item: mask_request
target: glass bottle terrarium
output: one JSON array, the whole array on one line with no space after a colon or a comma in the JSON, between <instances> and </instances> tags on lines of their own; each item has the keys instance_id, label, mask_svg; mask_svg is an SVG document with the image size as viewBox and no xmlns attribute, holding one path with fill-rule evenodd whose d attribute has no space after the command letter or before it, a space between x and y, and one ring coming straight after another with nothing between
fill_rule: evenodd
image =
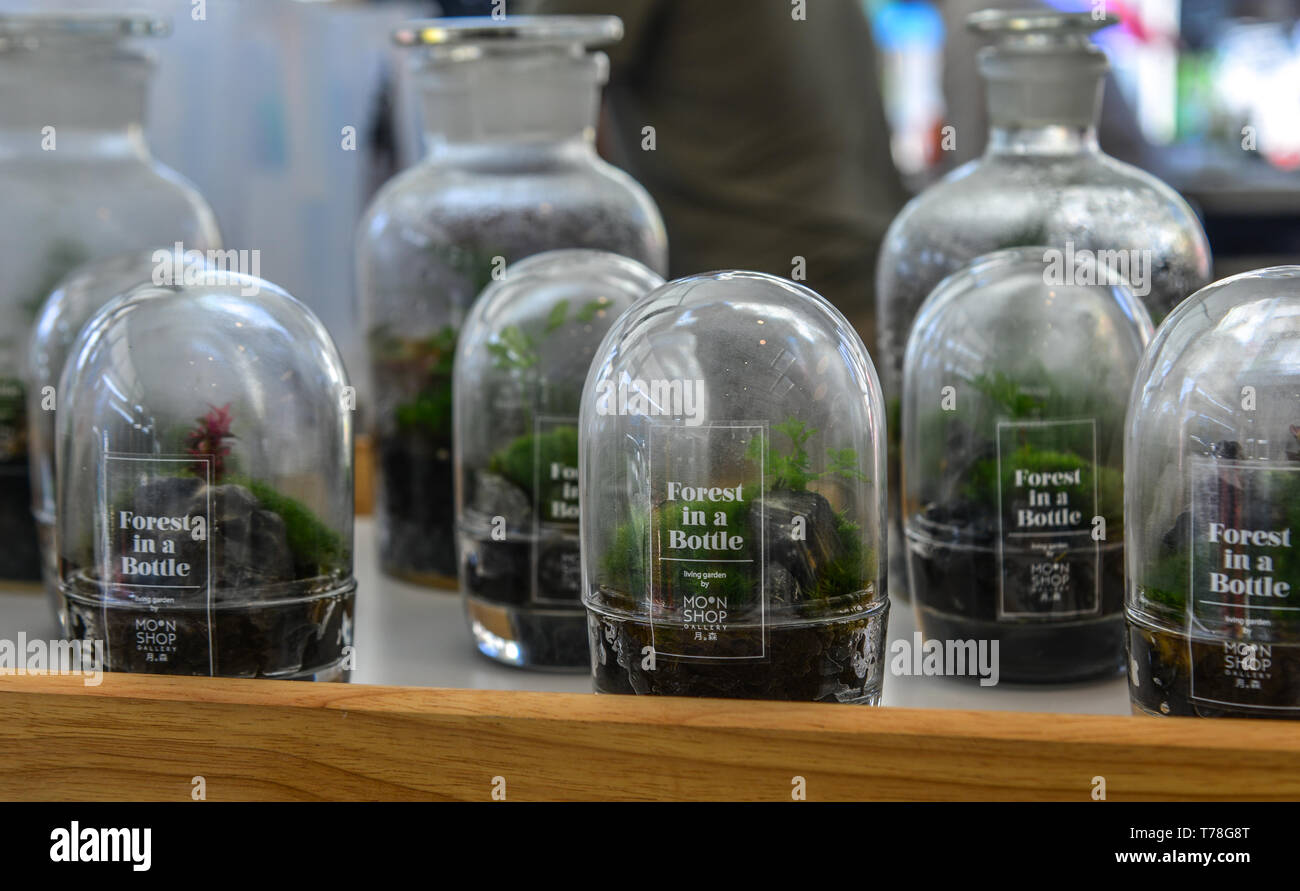
<instances>
[{"instance_id":1,"label":"glass bottle terrarium","mask_svg":"<svg viewBox=\"0 0 1300 891\"><path fill-rule=\"evenodd\" d=\"M358 245L358 277L370 357L373 414L369 419L377 450L377 507L381 566L387 573L421 583L451 588L456 586L452 449L452 366L459 330L474 298L511 264L542 251L565 248L600 249L627 256L661 272L666 266L666 241L659 213L645 191L625 174L596 157L593 135L600 88L607 76L607 58L585 47L619 40L623 28L617 17L509 17L502 20L463 18L413 23L397 33L398 44L422 47L417 66L423 94L428 155L424 161L390 181L376 197L361 224Z\"/></svg>"},{"instance_id":2,"label":"glass bottle terrarium","mask_svg":"<svg viewBox=\"0 0 1300 891\"><path fill-rule=\"evenodd\" d=\"M906 353L902 436L905 533L910 594L924 635L937 640L999 640L1000 679L1015 682L1062 682L1118 673L1123 667L1123 424L1128 395L1152 328L1149 315L1115 269L1093 265L1064 268L1060 251L1040 247L1011 249L980 258L941 284L921 308Z\"/></svg>"},{"instance_id":3,"label":"glass bottle terrarium","mask_svg":"<svg viewBox=\"0 0 1300 891\"><path fill-rule=\"evenodd\" d=\"M75 341L59 386L62 402L57 415L57 519L61 593L71 635L104 642L107 671L333 680L345 679L349 670L355 585L352 576L353 474L351 401L345 370L328 334L308 308L269 282L236 273L217 272L178 287L144 285L102 307Z\"/></svg>"},{"instance_id":4,"label":"glass bottle terrarium","mask_svg":"<svg viewBox=\"0 0 1300 891\"><path fill-rule=\"evenodd\" d=\"M1300 714L1300 491L1300 265L1254 271L1225 279L1197 292L1175 310L1159 328L1134 385L1127 423L1126 484L1127 602L1130 692L1135 712L1163 715L1299 718Z\"/></svg>"},{"instance_id":5,"label":"glass bottle terrarium","mask_svg":"<svg viewBox=\"0 0 1300 891\"><path fill-rule=\"evenodd\" d=\"M475 304L462 329L455 366L456 489L461 582L470 629L480 652L508 664L537 668L584 668L589 662L586 615L581 600L579 539L578 416L583 386L598 345L611 324L632 303L664 282L660 276L634 260L601 251L561 250L539 254L510 267L505 278L490 285Z\"/></svg>"},{"instance_id":6,"label":"glass bottle terrarium","mask_svg":"<svg viewBox=\"0 0 1300 891\"><path fill-rule=\"evenodd\" d=\"M54 544L56 425L59 379L71 347L86 322L108 301L150 281L181 280L187 266L201 272L210 268L205 257L196 251L187 254L175 248L127 252L84 263L57 284L36 315L26 357L27 419L32 514L36 520L42 555L42 581L61 628L66 618L59 614L58 557Z\"/></svg>"},{"instance_id":7,"label":"glass bottle terrarium","mask_svg":"<svg viewBox=\"0 0 1300 891\"><path fill-rule=\"evenodd\" d=\"M32 513L28 471L23 349L35 314L55 284L81 262L126 251L167 246L182 240L188 248L203 250L219 247L219 234L211 210L191 185L152 158L142 132L147 89L153 66L150 59L130 46L132 39L166 34L168 24L148 16L92 13L0 14L0 224L6 236L0 243L0 266L5 272L0 297L0 409L0 540L0 578L36 580L42 571Z\"/></svg>"},{"instance_id":8,"label":"glass bottle terrarium","mask_svg":"<svg viewBox=\"0 0 1300 891\"><path fill-rule=\"evenodd\" d=\"M886 234L877 268L877 311L881 381L891 408L891 476L897 486L898 439L897 406L902 393L904 352L913 321L923 301L942 280L979 256L1009 247L1046 245L1086 259L1112 259L1156 321L1210 278L1210 254L1204 231L1192 210L1174 190L1143 171L1105 155L1097 146L1096 126L1107 63L1104 53L1088 40L1088 34L1117 20L1050 11L990 11L975 14L968 22L971 29L998 41L981 52L978 65L986 84L990 134L984 156L956 170L912 200L895 219ZM890 509L898 523L899 492Z\"/></svg>"},{"instance_id":9,"label":"glass bottle terrarium","mask_svg":"<svg viewBox=\"0 0 1300 891\"><path fill-rule=\"evenodd\" d=\"M884 420L878 381L864 346L851 325L828 302L804 287L765 274L722 271L671 282L634 304L607 333L587 378L581 409L580 495L583 597L587 612L596 692L878 703L882 681L882 650L888 611L883 560Z\"/></svg>"}]
</instances>

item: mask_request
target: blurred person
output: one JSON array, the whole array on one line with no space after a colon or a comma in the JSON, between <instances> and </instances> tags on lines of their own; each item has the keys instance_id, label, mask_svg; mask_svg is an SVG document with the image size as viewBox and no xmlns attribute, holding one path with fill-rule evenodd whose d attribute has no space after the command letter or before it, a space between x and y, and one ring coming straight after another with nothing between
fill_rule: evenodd
<instances>
[{"instance_id":1,"label":"blurred person","mask_svg":"<svg viewBox=\"0 0 1300 891\"><path fill-rule=\"evenodd\" d=\"M808 0L802 10L790 0L529 0L510 4L510 13L615 14L624 20L625 38L606 50L612 62L602 127L602 151L650 190L666 221L672 277L725 268L750 269L788 277L805 276L803 283L829 298L855 324L867 345L874 345L874 268L883 233L906 197L891 155L874 50L866 17L858 0Z\"/></svg>"}]
</instances>

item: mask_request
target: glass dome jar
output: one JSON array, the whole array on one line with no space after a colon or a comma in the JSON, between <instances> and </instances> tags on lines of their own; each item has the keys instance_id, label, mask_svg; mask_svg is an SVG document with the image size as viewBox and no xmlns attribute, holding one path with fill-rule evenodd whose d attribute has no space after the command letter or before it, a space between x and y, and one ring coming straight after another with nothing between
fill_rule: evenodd
<instances>
[{"instance_id":1,"label":"glass dome jar","mask_svg":"<svg viewBox=\"0 0 1300 891\"><path fill-rule=\"evenodd\" d=\"M1123 424L1128 395L1152 328L1149 315L1115 269L1096 264L1066 267L1060 250L1038 247L1010 249L982 257L942 283L921 308L908 343L904 373L902 486L909 589L923 635L935 640L999 640L999 679L1012 682L1063 682L1119 673L1123 666Z\"/></svg>"},{"instance_id":2,"label":"glass dome jar","mask_svg":"<svg viewBox=\"0 0 1300 891\"><path fill-rule=\"evenodd\" d=\"M1300 488L1300 266L1284 266L1235 275L1200 290L1171 313L1158 330L1134 385L1127 422L1126 485L1127 602L1130 692L1135 712L1160 715L1299 718L1300 714Z\"/></svg>"},{"instance_id":3,"label":"glass dome jar","mask_svg":"<svg viewBox=\"0 0 1300 891\"><path fill-rule=\"evenodd\" d=\"M1176 192L1146 172L1105 155L1097 146L1096 126L1107 63L1104 53L1088 40L1088 34L1117 20L1094 20L1092 13L1008 12L990 10L971 16L970 29L998 40L980 53L979 68L986 83L990 132L984 156L952 172L908 203L887 230L877 268L877 323L882 384L891 407L901 398L904 353L916 312L939 282L978 256L1009 247L1045 245L1082 257L1112 258L1156 321L1210 278L1210 254L1206 236L1195 214ZM891 478L898 484L897 414L891 412ZM890 509L897 521L898 492Z\"/></svg>"},{"instance_id":4,"label":"glass dome jar","mask_svg":"<svg viewBox=\"0 0 1300 891\"><path fill-rule=\"evenodd\" d=\"M882 650L888 612L884 562L884 417L877 375L857 332L829 302L802 286L765 274L731 271L689 277L669 283L638 301L614 324L601 344L584 388L580 417L580 495L583 600L588 610L592 665L596 692L878 703L882 680Z\"/></svg>"},{"instance_id":5,"label":"glass dome jar","mask_svg":"<svg viewBox=\"0 0 1300 891\"><path fill-rule=\"evenodd\" d=\"M76 639L104 641L106 671L333 680L345 679L350 666L355 585L352 575L353 473L351 394L344 368L331 338L310 310L275 285L240 273L215 272L176 286L142 286L104 306L83 329L72 348L58 390L63 401L57 415L57 520L61 591L70 632Z\"/></svg>"},{"instance_id":6,"label":"glass dome jar","mask_svg":"<svg viewBox=\"0 0 1300 891\"><path fill-rule=\"evenodd\" d=\"M607 76L607 57L584 48L620 39L623 27L616 17L509 17L503 20L464 18L415 22L397 33L398 44L423 47L418 72L424 96L427 158L389 182L378 194L361 222L358 245L359 290L370 358L373 414L368 418L378 453L376 515L383 571L425 585L456 588L452 447L452 366L458 332L475 297L510 265L535 253L560 248L592 248L628 256L662 273L666 266L666 241L662 221L648 194L629 177L596 156L593 135L600 88Z\"/></svg>"},{"instance_id":7,"label":"glass dome jar","mask_svg":"<svg viewBox=\"0 0 1300 891\"><path fill-rule=\"evenodd\" d=\"M58 584L58 556L54 545L56 422L59 379L71 347L86 322L111 299L147 282L162 283L164 278L180 280L188 266L199 271L210 268L206 257L197 251L187 253L174 248L128 252L84 263L58 283L37 314L26 353L25 387L31 398L27 400L27 421L32 513L36 520L42 555L42 581L60 627L64 627Z\"/></svg>"},{"instance_id":8,"label":"glass dome jar","mask_svg":"<svg viewBox=\"0 0 1300 891\"><path fill-rule=\"evenodd\" d=\"M91 13L0 14L0 229L0 268L6 270L0 294L0 392L0 536L7 544L0 552L0 579L39 579L41 563L30 506L23 353L34 315L55 284L81 262L130 250L170 246L178 240L199 251L219 247L219 233L211 210L191 185L152 158L142 129L152 60L129 46L132 39L167 34L168 23L147 16Z\"/></svg>"},{"instance_id":9,"label":"glass dome jar","mask_svg":"<svg viewBox=\"0 0 1300 891\"><path fill-rule=\"evenodd\" d=\"M538 668L585 668L589 662L586 615L581 600L578 524L578 416L583 386L600 340L614 320L635 301L663 283L663 278L636 261L603 251L561 250L536 255L509 268L505 277L486 287L461 328L454 375L456 490L461 582L471 632L481 653L508 664Z\"/></svg>"}]
</instances>

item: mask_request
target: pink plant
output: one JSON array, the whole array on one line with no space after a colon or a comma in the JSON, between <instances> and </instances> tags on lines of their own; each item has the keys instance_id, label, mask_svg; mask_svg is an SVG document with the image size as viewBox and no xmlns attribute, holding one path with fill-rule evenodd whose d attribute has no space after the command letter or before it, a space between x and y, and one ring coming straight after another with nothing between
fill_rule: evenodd
<instances>
[{"instance_id":1,"label":"pink plant","mask_svg":"<svg viewBox=\"0 0 1300 891\"><path fill-rule=\"evenodd\" d=\"M211 467L213 483L219 482L225 470L224 462L232 449L224 440L237 438L230 432L232 420L230 412L230 403L218 408L209 404L210 411L205 415L197 419L197 426L186 435L186 446L189 454L198 457L207 457L207 461L196 462L194 470L201 477L207 475L207 467Z\"/></svg>"}]
</instances>

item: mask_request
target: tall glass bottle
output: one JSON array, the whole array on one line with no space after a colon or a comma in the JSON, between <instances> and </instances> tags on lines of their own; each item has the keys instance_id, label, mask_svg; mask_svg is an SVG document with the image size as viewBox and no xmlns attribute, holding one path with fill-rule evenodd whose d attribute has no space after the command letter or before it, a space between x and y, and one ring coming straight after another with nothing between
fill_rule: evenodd
<instances>
[{"instance_id":1,"label":"tall glass bottle","mask_svg":"<svg viewBox=\"0 0 1300 891\"><path fill-rule=\"evenodd\" d=\"M168 247L179 241L187 248L206 250L219 246L219 233L211 209L191 185L152 158L143 130L147 90L154 66L149 57L130 46L132 38L164 35L169 24L146 15L68 14L0 15L0 232L0 269L5 270L0 286L0 542L0 579L39 579L41 566L29 484L23 368L27 334L42 303L59 279L81 263L127 251ZM53 517L41 516L40 524L49 530Z\"/></svg>"},{"instance_id":2,"label":"tall glass bottle","mask_svg":"<svg viewBox=\"0 0 1300 891\"><path fill-rule=\"evenodd\" d=\"M890 413L891 513L896 536L890 556L901 561L901 530L899 526L898 417L906 342L919 307L939 282L978 256L1005 248L1037 245L1059 249L1071 267L1096 260L1116 265L1156 322L1210 278L1210 255L1205 233L1192 210L1175 191L1148 173L1105 155L1098 147L1096 129L1107 62L1104 53L1089 41L1088 34L1115 21L1082 14L988 10L970 17L969 28L998 41L981 52L979 66L987 88L990 135L984 156L956 170L912 200L887 230L877 271L878 364Z\"/></svg>"},{"instance_id":3,"label":"tall glass bottle","mask_svg":"<svg viewBox=\"0 0 1300 891\"><path fill-rule=\"evenodd\" d=\"M594 150L594 128L600 88L607 76L608 58L586 48L620 39L623 25L616 17L511 17L501 20L466 18L415 22L396 33L398 44L422 48L419 65L428 153L423 162L394 178L379 192L361 223L357 244L358 284L370 356L373 413L369 419L377 450L377 506L382 570L418 583L455 588L457 571L454 524L452 436L452 365L460 326L474 298L510 264L543 250L592 247L627 256L661 272L666 268L666 240L660 215L646 192L630 177L599 159Z\"/></svg>"}]
</instances>

